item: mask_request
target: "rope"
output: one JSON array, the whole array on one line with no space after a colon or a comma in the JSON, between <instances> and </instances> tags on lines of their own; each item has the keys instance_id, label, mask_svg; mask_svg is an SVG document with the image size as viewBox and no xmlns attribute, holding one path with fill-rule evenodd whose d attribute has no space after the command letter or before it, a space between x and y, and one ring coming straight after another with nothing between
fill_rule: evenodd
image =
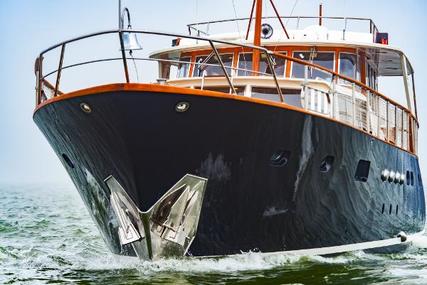
<instances>
[{"instance_id":1,"label":"rope","mask_svg":"<svg viewBox=\"0 0 427 285\"><path fill-rule=\"evenodd\" d=\"M293 14L299 0L295 0L294 4L289 15L289 17L294 16L293 15ZM290 18L288 18L286 21L286 22L285 26L289 26L288 25ZM274 52L276 52L277 46L277 44L274 49ZM280 42L280 38L278 38L277 41L277 43Z\"/></svg>"}]
</instances>

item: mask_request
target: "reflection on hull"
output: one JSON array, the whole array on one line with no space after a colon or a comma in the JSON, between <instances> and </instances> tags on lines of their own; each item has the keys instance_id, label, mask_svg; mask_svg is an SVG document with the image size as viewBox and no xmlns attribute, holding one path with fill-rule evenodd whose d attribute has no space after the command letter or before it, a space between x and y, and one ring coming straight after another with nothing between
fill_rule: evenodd
<instances>
[{"instance_id":1,"label":"reflection on hull","mask_svg":"<svg viewBox=\"0 0 427 285\"><path fill-rule=\"evenodd\" d=\"M64 164L112 251L116 253L149 257L148 249L142 254L131 245L142 240L147 228L141 218L142 228L133 220L136 232L129 226L129 243L126 242L126 218L119 222L121 204L128 203L139 213L148 212L176 182L189 173L209 180L201 203L200 220L192 243L182 243L181 253L185 253L188 244L188 254L203 256L233 254L243 251L257 250L270 252L331 247L395 238L402 231L409 235L422 231L425 221L424 193L417 158L409 153L392 146L354 129L321 117L276 107L221 98L173 94L122 91L72 98L47 105L37 111L34 119ZM385 168L402 174L413 173L413 184L384 181L380 176ZM179 113L175 108L179 102L189 102L189 109ZM80 103L87 103L93 111L89 114L81 111ZM108 177L113 177L115 182L110 185ZM120 228L124 231L121 238L118 233Z\"/></svg>"}]
</instances>

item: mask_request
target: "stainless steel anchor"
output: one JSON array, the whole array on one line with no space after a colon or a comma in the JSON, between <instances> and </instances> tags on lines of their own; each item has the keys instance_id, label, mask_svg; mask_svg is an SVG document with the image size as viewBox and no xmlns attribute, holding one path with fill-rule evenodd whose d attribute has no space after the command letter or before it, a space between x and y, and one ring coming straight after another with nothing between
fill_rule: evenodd
<instances>
[{"instance_id":1,"label":"stainless steel anchor","mask_svg":"<svg viewBox=\"0 0 427 285\"><path fill-rule=\"evenodd\" d=\"M111 192L110 199L111 205L119 224L118 230L118 234L121 245L131 244L137 256L142 259L149 259L154 260L167 257L185 256L196 234L205 190L208 179L188 174L187 174L171 188L146 212L140 211L121 185L113 176L109 176L104 180Z\"/></svg>"}]
</instances>

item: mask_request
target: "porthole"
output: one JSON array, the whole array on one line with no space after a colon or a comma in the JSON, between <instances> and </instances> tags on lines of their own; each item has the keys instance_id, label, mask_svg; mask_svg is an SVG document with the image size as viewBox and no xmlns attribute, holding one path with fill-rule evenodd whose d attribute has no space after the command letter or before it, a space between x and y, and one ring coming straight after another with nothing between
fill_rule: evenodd
<instances>
[{"instance_id":1,"label":"porthole","mask_svg":"<svg viewBox=\"0 0 427 285\"><path fill-rule=\"evenodd\" d=\"M70 168L74 168L74 165L71 160L66 154L62 154L62 157L63 159Z\"/></svg>"},{"instance_id":2,"label":"porthole","mask_svg":"<svg viewBox=\"0 0 427 285\"><path fill-rule=\"evenodd\" d=\"M81 103L80 106L81 110L86 113L88 114L92 112L92 110L90 106L86 103Z\"/></svg>"},{"instance_id":3,"label":"porthole","mask_svg":"<svg viewBox=\"0 0 427 285\"><path fill-rule=\"evenodd\" d=\"M398 214L398 205L396 205L396 211L395 212L397 216Z\"/></svg>"},{"instance_id":4,"label":"porthole","mask_svg":"<svg viewBox=\"0 0 427 285\"><path fill-rule=\"evenodd\" d=\"M381 213L384 214L385 209L385 205L383 202L382 206L382 210Z\"/></svg>"},{"instance_id":5,"label":"porthole","mask_svg":"<svg viewBox=\"0 0 427 285\"><path fill-rule=\"evenodd\" d=\"M190 107L190 103L188 102L178 102L175 106L175 111L179 113L183 113L187 111Z\"/></svg>"},{"instance_id":6,"label":"porthole","mask_svg":"<svg viewBox=\"0 0 427 285\"><path fill-rule=\"evenodd\" d=\"M290 155L290 151L282 150L276 150L278 151L274 152L270 159L270 162L271 166L277 167L281 167L285 166L288 162Z\"/></svg>"},{"instance_id":7,"label":"porthole","mask_svg":"<svg viewBox=\"0 0 427 285\"><path fill-rule=\"evenodd\" d=\"M392 204L390 204L389 211L389 215L391 215L392 211Z\"/></svg>"},{"instance_id":8,"label":"porthole","mask_svg":"<svg viewBox=\"0 0 427 285\"><path fill-rule=\"evenodd\" d=\"M410 174L411 184L411 186L414 186L415 182L414 184L414 174L411 170Z\"/></svg>"},{"instance_id":9,"label":"porthole","mask_svg":"<svg viewBox=\"0 0 427 285\"><path fill-rule=\"evenodd\" d=\"M410 172L408 171L406 171L406 183L409 187L410 183Z\"/></svg>"},{"instance_id":10,"label":"porthole","mask_svg":"<svg viewBox=\"0 0 427 285\"><path fill-rule=\"evenodd\" d=\"M329 172L332 167L334 160L334 156L327 155L322 161L320 165L320 172L325 173Z\"/></svg>"}]
</instances>

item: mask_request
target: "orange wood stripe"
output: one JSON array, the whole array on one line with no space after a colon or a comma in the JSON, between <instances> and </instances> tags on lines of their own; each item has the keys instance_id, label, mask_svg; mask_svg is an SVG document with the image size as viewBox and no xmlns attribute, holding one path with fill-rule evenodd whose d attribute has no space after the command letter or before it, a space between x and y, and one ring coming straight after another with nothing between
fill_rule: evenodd
<instances>
[{"instance_id":1,"label":"orange wood stripe","mask_svg":"<svg viewBox=\"0 0 427 285\"><path fill-rule=\"evenodd\" d=\"M269 101L261 99L235 95L219 92L206 90L194 89L156 84L121 83L116 83L114 84L102 85L76 91L49 99L38 105L34 111L33 117L37 111L46 106L53 103L67 100L73 98L99 94L110 92L130 91L162 93L174 94L191 95L211 97L248 102L281 108L298 112L325 119L354 129L365 134L417 157L416 154L395 145L389 142L376 137L366 131L358 129L346 123L331 118L308 112L303 109L289 105L277 102Z\"/></svg>"}]
</instances>

